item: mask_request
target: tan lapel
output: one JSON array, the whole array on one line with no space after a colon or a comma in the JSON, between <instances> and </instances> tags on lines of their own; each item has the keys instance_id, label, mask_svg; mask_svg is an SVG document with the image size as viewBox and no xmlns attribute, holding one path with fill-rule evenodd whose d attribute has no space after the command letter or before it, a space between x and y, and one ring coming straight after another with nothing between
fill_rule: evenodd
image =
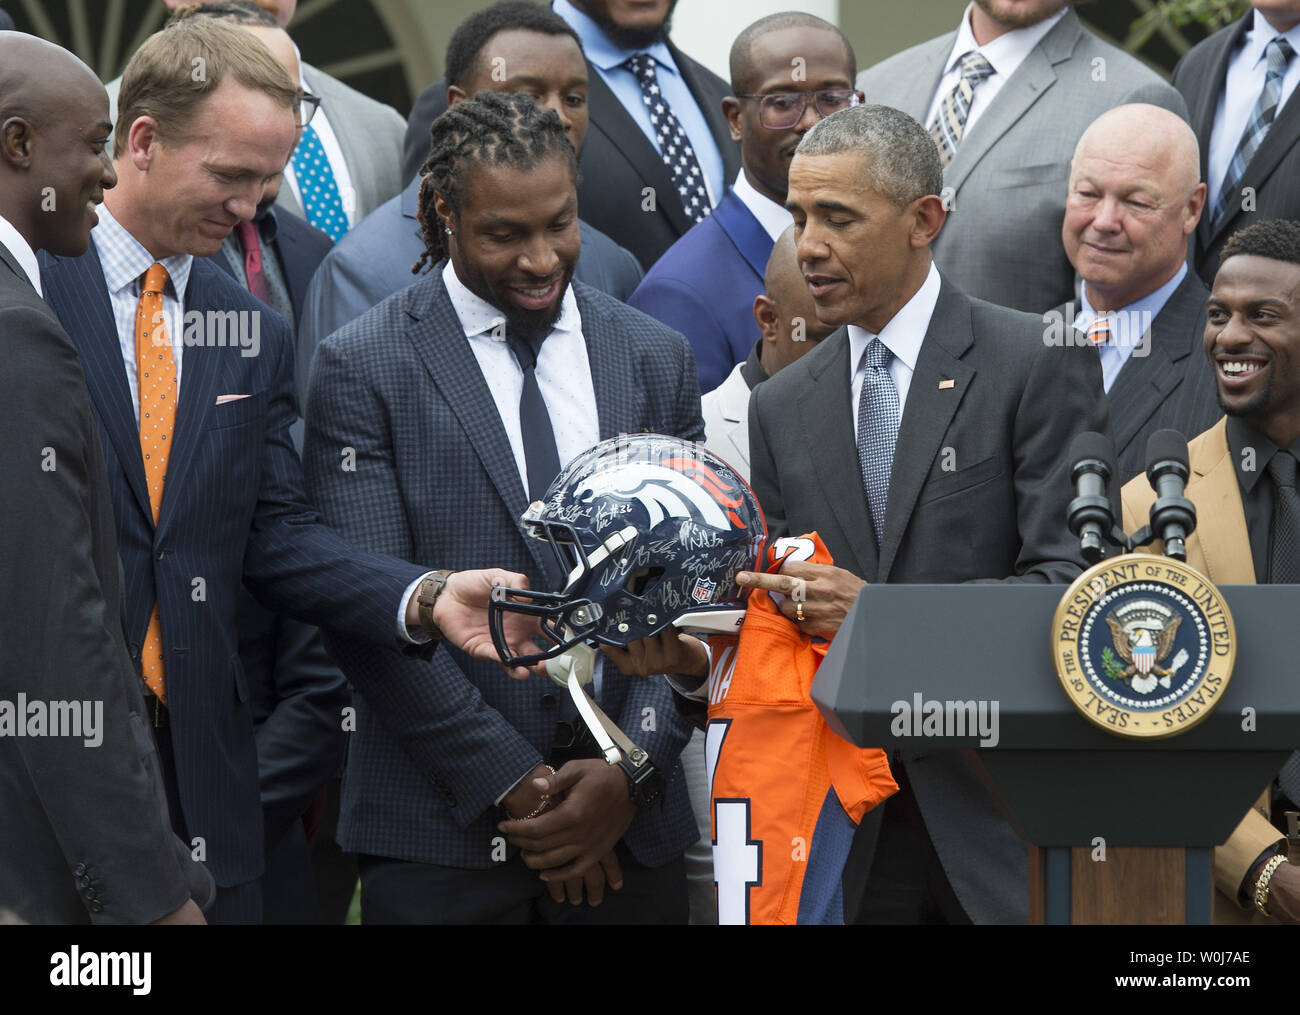
<instances>
[{"instance_id":1,"label":"tan lapel","mask_svg":"<svg viewBox=\"0 0 1300 1015\"><path fill-rule=\"evenodd\" d=\"M1196 505L1197 529L1188 543L1188 564L1201 571L1217 585L1255 584L1255 577L1250 544L1238 481L1226 435L1226 416L1213 427L1194 440L1189 449L1190 478L1185 495Z\"/></svg>"}]
</instances>

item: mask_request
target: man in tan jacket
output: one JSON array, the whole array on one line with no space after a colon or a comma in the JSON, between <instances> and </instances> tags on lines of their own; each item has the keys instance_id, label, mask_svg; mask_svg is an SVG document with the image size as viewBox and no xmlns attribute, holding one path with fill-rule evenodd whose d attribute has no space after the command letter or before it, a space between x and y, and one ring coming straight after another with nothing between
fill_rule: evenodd
<instances>
[{"instance_id":1,"label":"man in tan jacket","mask_svg":"<svg viewBox=\"0 0 1300 1015\"><path fill-rule=\"evenodd\" d=\"M1270 220L1242 229L1226 243L1209 300L1204 345L1226 417L1190 442L1187 496L1197 508L1197 528L1187 541L1187 563L1217 584L1300 584L1300 501L1296 487L1297 460L1300 456L1300 221ZM1300 756L1294 753L1279 775L1279 787L1268 788L1225 843L1214 850L1215 883L1225 898L1216 898L1215 923L1242 923L1253 913L1256 884L1272 865L1269 860L1286 849L1287 839L1269 819L1272 813L1300 807ZM1265 909L1276 921L1300 923L1300 866L1285 861L1272 872L1267 884ZM1124 524L1129 531L1145 523L1155 495L1144 475L1123 486ZM1233 899L1239 908L1221 904Z\"/></svg>"}]
</instances>

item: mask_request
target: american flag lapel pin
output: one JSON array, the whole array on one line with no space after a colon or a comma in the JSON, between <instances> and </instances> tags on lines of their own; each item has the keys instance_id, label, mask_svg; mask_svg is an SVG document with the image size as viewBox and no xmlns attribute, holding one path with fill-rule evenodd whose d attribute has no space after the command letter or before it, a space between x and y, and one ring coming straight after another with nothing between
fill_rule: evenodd
<instances>
[{"instance_id":1,"label":"american flag lapel pin","mask_svg":"<svg viewBox=\"0 0 1300 1015\"><path fill-rule=\"evenodd\" d=\"M955 379L941 379L938 385L939 390L944 390L953 389L955 386Z\"/></svg>"}]
</instances>

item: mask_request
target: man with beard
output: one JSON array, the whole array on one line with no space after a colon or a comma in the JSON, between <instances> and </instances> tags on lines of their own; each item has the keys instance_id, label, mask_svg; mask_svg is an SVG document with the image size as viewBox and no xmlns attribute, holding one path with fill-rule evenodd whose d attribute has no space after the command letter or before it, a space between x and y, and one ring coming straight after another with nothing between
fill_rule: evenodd
<instances>
[{"instance_id":1,"label":"man with beard","mask_svg":"<svg viewBox=\"0 0 1300 1015\"><path fill-rule=\"evenodd\" d=\"M1197 528L1186 540L1187 564L1221 584L1300 584L1300 500L1296 488L1297 460L1300 456L1300 222L1266 219L1232 235L1225 243L1207 306L1203 349L1216 383L1219 405L1226 415L1189 443L1186 496L1197 508ZM1285 857L1284 816L1300 807L1300 754L1292 753L1273 783L1214 855L1216 923L1243 923L1254 911L1287 924L1300 922L1300 870ZM1123 487L1124 522L1129 531L1146 522L1155 494L1145 476L1138 476ZM1163 552L1158 541L1151 552Z\"/></svg>"},{"instance_id":2,"label":"man with beard","mask_svg":"<svg viewBox=\"0 0 1300 1015\"><path fill-rule=\"evenodd\" d=\"M1086 32L1068 0L976 0L968 6L957 31L917 45L862 72L856 82L871 102L894 106L921 122L936 140L944 167L944 202L948 218L934 245L934 259L947 278L969 295L1017 309L1041 313L1071 298L1074 272L1059 242L1071 156L1083 131L1104 111L1125 103L1151 103L1187 117L1185 103L1175 90L1132 56Z\"/></svg>"},{"instance_id":3,"label":"man with beard","mask_svg":"<svg viewBox=\"0 0 1300 1015\"><path fill-rule=\"evenodd\" d=\"M727 83L684 54L667 39L675 0L555 0L552 9L576 31L586 58L590 83L589 110L591 130L581 156L578 196L583 219L632 252L646 271L687 230L708 215L740 168L740 150L732 139L720 105L729 92ZM445 107L446 83L438 81L418 97L408 122L405 151L405 176L414 178L427 155L430 124Z\"/></svg>"},{"instance_id":4,"label":"man with beard","mask_svg":"<svg viewBox=\"0 0 1300 1015\"><path fill-rule=\"evenodd\" d=\"M447 45L442 110L484 90L532 94L538 107L556 111L574 148L581 154L587 133L589 72L575 31L549 9L525 0L505 0L465 18ZM321 340L417 279L411 268L426 250L418 219L420 179L416 173L403 192L374 211L329 253L311 280L297 346L298 385L304 400L311 362ZM621 300L627 300L643 275L636 257L580 218L581 251L574 278ZM426 158L429 152L428 123L419 149Z\"/></svg>"},{"instance_id":5,"label":"man with beard","mask_svg":"<svg viewBox=\"0 0 1300 1015\"><path fill-rule=\"evenodd\" d=\"M317 353L309 390L305 455L309 486L330 524L365 548L418 557L437 552L450 564L486 559L525 571L533 588L559 589L563 581L546 546L523 535L518 519L572 458L606 437L649 430L699 441L704 435L693 359L684 339L653 320L572 279L579 251L576 155L559 117L521 93L483 93L455 105L435 121L418 213L435 270L324 340ZM359 639L326 635L327 646L359 693L343 789L339 842L360 854L363 920L370 923L686 922L683 851L697 836L677 758L688 735L664 681L643 681L596 669L594 696L613 721L636 734L658 771L659 804L632 789L622 770L604 763L570 701L545 677L514 681L497 665L485 666L456 651L438 652L429 663L375 652ZM538 880L538 858L510 851L497 824L504 818L533 818L548 809L566 831ZM533 781L556 768L578 779L560 798L544 796ZM355 451L355 472L339 470L340 448Z\"/></svg>"}]
</instances>

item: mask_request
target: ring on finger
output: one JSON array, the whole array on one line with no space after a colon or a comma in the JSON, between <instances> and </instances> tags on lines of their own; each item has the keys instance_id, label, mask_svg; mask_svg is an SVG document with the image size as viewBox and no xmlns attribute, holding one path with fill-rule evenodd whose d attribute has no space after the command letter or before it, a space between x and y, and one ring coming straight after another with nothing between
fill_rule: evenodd
<instances>
[{"instance_id":1,"label":"ring on finger","mask_svg":"<svg viewBox=\"0 0 1300 1015\"><path fill-rule=\"evenodd\" d=\"M797 622L803 622L805 619L803 611L803 603L799 601L796 605L796 616L795 618Z\"/></svg>"}]
</instances>

